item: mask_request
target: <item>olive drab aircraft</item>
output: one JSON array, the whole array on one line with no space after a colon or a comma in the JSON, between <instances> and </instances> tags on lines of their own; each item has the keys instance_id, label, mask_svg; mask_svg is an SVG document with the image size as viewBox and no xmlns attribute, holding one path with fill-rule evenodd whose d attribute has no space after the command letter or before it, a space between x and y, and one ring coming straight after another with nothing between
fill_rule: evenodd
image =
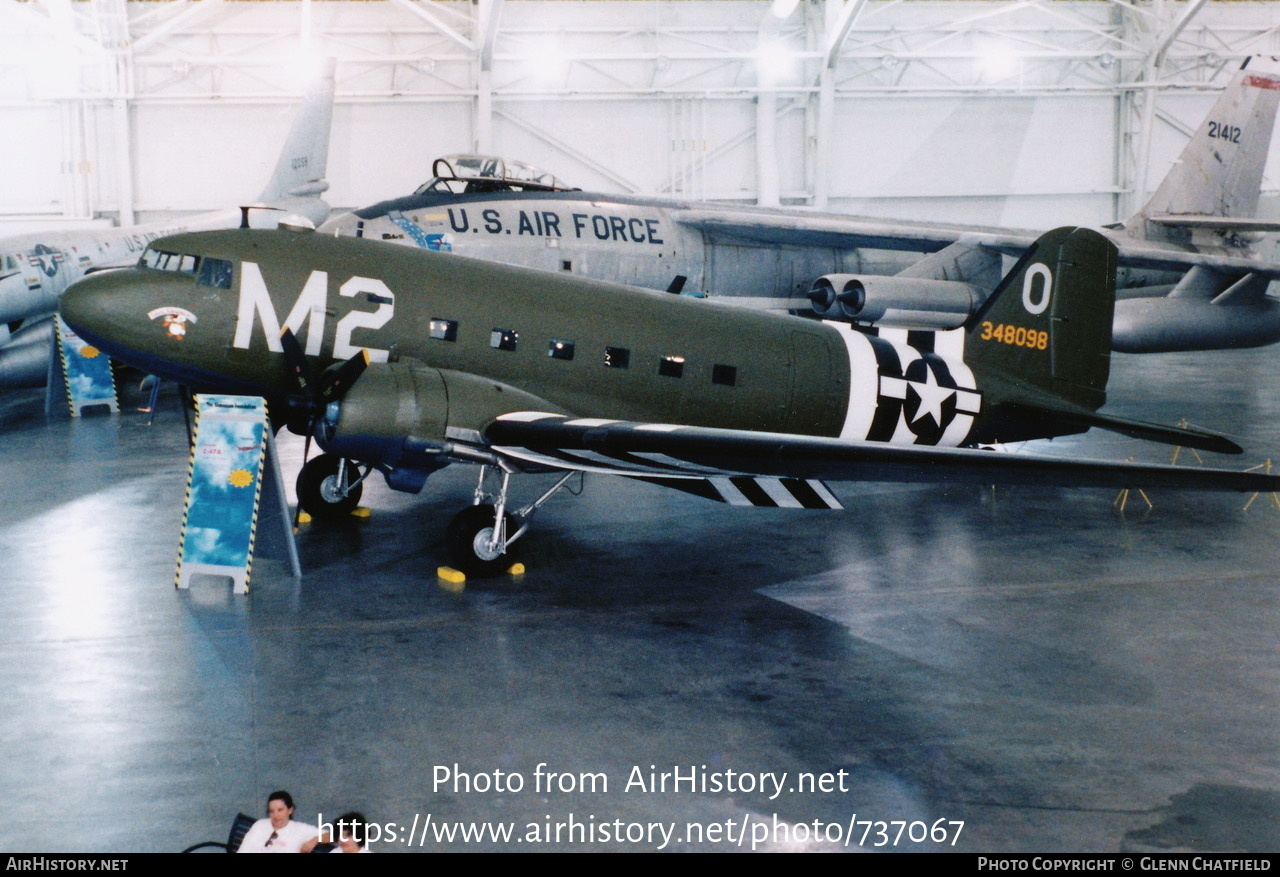
<instances>
[{"instance_id":1,"label":"olive drab aircraft","mask_svg":"<svg viewBox=\"0 0 1280 877\"><path fill-rule=\"evenodd\" d=\"M1092 427L1219 452L1240 452L1233 442L1209 432L1154 424L1101 414L1109 368L1116 246L1094 230L1059 228L1034 241L978 308L954 329L861 328L840 309L848 290L829 288L826 320L726 306L716 302L294 227L181 234L154 241L135 268L94 275L75 284L61 299L61 314L82 337L122 361L201 391L266 396L274 422L309 436L326 452L306 462L298 478L299 505L314 514L344 514L356 507L364 479L376 469L393 489L420 493L433 471L457 462L481 467L476 496L448 527L450 564L471 575L504 570L533 513L578 472L631 477L733 505L839 508L826 480L923 481L1276 490L1280 477L1252 473L991 453L977 445L1078 433ZM512 479L525 473L561 473L555 485L524 505L514 502Z\"/></svg>"},{"instance_id":2,"label":"olive drab aircraft","mask_svg":"<svg viewBox=\"0 0 1280 877\"><path fill-rule=\"evenodd\" d=\"M69 285L91 271L112 266L133 265L151 240L177 231L234 228L242 221L242 212L233 205L225 210L132 227L25 234L0 238L0 389L44 385L53 343L53 315L58 297ZM324 221L331 207L319 196L329 187L325 180L335 81L334 62L330 58L304 99L269 182L255 203L260 209L250 214L253 224L271 228L281 216L300 215L317 224Z\"/></svg>"},{"instance_id":3,"label":"olive drab aircraft","mask_svg":"<svg viewBox=\"0 0 1280 877\"><path fill-rule=\"evenodd\" d=\"M335 217L320 228L323 233L369 238L646 287L717 295L741 304L796 310L807 308L806 292L828 275L859 282L867 301L860 321L873 325L887 309L902 309L898 296L907 295L914 310L952 312L956 301L989 294L1001 276L997 254L1021 255L1039 233L683 202L669 199L582 192L531 166L487 156L455 155L436 160L432 178L413 194ZM1280 264L1261 261L1250 242L1280 225L1254 219L1280 97L1280 62L1259 56L1248 59L1226 88L1148 204L1126 223L1102 232L1118 246L1122 293L1116 308L1112 341L1115 351L1144 352L1259 346L1280 340L1280 302L1266 296L1270 281L1280 276ZM938 281L925 290L920 281Z\"/></svg>"}]
</instances>

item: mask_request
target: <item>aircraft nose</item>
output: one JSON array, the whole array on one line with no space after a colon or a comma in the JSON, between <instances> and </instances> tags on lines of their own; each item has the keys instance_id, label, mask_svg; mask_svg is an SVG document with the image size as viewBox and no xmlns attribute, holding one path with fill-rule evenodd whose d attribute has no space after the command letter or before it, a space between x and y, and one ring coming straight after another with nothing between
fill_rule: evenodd
<instances>
[{"instance_id":1,"label":"aircraft nose","mask_svg":"<svg viewBox=\"0 0 1280 877\"><path fill-rule=\"evenodd\" d=\"M105 275L95 275L79 281L68 288L59 301L59 311L64 321L75 331L85 337L92 336L111 339L116 336L119 322L121 290L115 278Z\"/></svg>"},{"instance_id":2,"label":"aircraft nose","mask_svg":"<svg viewBox=\"0 0 1280 877\"><path fill-rule=\"evenodd\" d=\"M181 318L182 308L177 304L189 300L193 284L189 279L130 269L90 275L74 284L60 297L59 310L65 322L84 339L116 358L129 362L133 351L146 352L154 350L173 330L184 331L186 320ZM166 307L168 312L160 313Z\"/></svg>"}]
</instances>

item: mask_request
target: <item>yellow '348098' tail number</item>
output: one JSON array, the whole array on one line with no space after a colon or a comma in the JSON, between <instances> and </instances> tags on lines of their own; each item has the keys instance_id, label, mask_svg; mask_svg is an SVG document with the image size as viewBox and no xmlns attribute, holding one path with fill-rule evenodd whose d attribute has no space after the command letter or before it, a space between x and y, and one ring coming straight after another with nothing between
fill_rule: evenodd
<instances>
[{"instance_id":1,"label":"yellow '348098' tail number","mask_svg":"<svg viewBox=\"0 0 1280 877\"><path fill-rule=\"evenodd\" d=\"M985 341L993 340L998 342L1040 350L1046 350L1048 345L1048 332L1029 329L1024 327L1004 324L994 324L985 320L981 325L983 329L979 339Z\"/></svg>"}]
</instances>

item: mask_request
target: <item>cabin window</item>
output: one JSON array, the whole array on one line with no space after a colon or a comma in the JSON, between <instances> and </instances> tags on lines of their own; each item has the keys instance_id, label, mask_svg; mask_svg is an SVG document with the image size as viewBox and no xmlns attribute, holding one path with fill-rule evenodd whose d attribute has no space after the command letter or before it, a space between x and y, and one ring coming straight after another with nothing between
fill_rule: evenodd
<instances>
[{"instance_id":1,"label":"cabin window","mask_svg":"<svg viewBox=\"0 0 1280 877\"><path fill-rule=\"evenodd\" d=\"M224 289L231 289L233 268L231 261L207 257L200 260L197 282L200 285Z\"/></svg>"},{"instance_id":2,"label":"cabin window","mask_svg":"<svg viewBox=\"0 0 1280 877\"><path fill-rule=\"evenodd\" d=\"M182 255L177 265L177 270L186 273L195 273L197 264L197 257L193 255Z\"/></svg>"},{"instance_id":3,"label":"cabin window","mask_svg":"<svg viewBox=\"0 0 1280 877\"><path fill-rule=\"evenodd\" d=\"M670 356L665 356L660 359L658 373L662 376L678 378L682 376L685 363L685 358L681 356Z\"/></svg>"},{"instance_id":4,"label":"cabin window","mask_svg":"<svg viewBox=\"0 0 1280 877\"><path fill-rule=\"evenodd\" d=\"M714 364L712 370L712 380L713 384L728 386L736 386L736 367L722 364Z\"/></svg>"},{"instance_id":5,"label":"cabin window","mask_svg":"<svg viewBox=\"0 0 1280 877\"><path fill-rule=\"evenodd\" d=\"M611 368L627 369L629 365L630 350L626 348L612 347L606 347L604 365Z\"/></svg>"},{"instance_id":6,"label":"cabin window","mask_svg":"<svg viewBox=\"0 0 1280 877\"><path fill-rule=\"evenodd\" d=\"M453 320L438 318L433 318L430 322L430 338L451 342L455 342L457 338L457 331L458 325L457 321Z\"/></svg>"},{"instance_id":7,"label":"cabin window","mask_svg":"<svg viewBox=\"0 0 1280 877\"><path fill-rule=\"evenodd\" d=\"M495 349L514 352L517 348L518 340L518 333L513 330L494 328L491 333L490 346Z\"/></svg>"},{"instance_id":8,"label":"cabin window","mask_svg":"<svg viewBox=\"0 0 1280 877\"><path fill-rule=\"evenodd\" d=\"M552 358L563 360L573 360L575 345L573 341L558 339L552 339L549 344L548 354Z\"/></svg>"}]
</instances>

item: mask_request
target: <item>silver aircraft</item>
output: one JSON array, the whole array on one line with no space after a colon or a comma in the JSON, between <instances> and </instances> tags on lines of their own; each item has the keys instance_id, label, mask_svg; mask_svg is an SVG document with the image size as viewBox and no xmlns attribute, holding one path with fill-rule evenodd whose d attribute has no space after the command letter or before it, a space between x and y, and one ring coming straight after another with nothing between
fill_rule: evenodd
<instances>
[{"instance_id":1,"label":"silver aircraft","mask_svg":"<svg viewBox=\"0 0 1280 877\"><path fill-rule=\"evenodd\" d=\"M435 160L432 179L410 195L332 218L321 232L370 238L650 288L720 296L742 304L925 330L955 328L976 312L1002 274L1001 255L1018 256L1034 242L1039 232L873 219L802 211L726 206L658 198L582 192L529 165L488 156L456 155ZM1114 316L1113 350L1139 352L1260 346L1280 340L1280 302L1265 295L1271 280L1280 278L1280 264L1262 261L1250 246L1261 233L1280 230L1279 224L1254 219L1280 97L1280 61L1255 55L1235 75L1150 201L1130 220L1102 231L1119 248L1120 296Z\"/></svg>"},{"instance_id":2,"label":"silver aircraft","mask_svg":"<svg viewBox=\"0 0 1280 877\"><path fill-rule=\"evenodd\" d=\"M134 264L152 239L177 232L234 228L242 222L242 210L231 206L225 210L125 228L32 233L0 238L0 389L43 385L46 379L53 336L53 315L60 294L74 281L97 269ZM329 186L325 180L335 81L334 64L331 59L304 99L267 186L252 205L264 209L248 211L248 219L254 227L275 227L280 217L298 214L314 224L322 223L332 210L320 196Z\"/></svg>"}]
</instances>

